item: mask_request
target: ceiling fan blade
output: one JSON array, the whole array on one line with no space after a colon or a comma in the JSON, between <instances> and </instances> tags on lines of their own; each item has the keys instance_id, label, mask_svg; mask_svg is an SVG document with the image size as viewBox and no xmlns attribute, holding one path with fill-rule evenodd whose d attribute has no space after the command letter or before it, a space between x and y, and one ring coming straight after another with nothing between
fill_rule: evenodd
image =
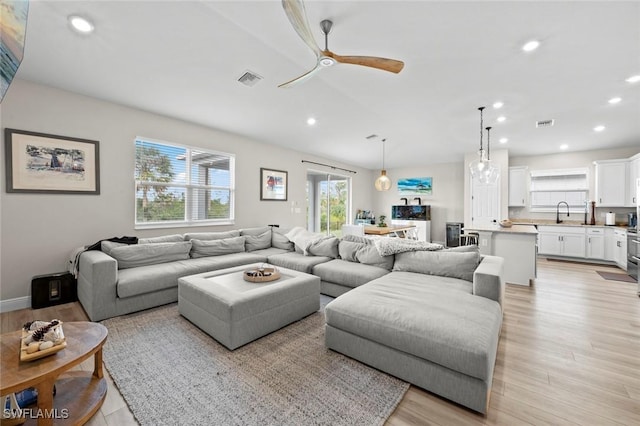
<instances>
[{"instance_id":1,"label":"ceiling fan blade","mask_svg":"<svg viewBox=\"0 0 640 426\"><path fill-rule=\"evenodd\" d=\"M317 63L316 67L304 74L294 79L279 85L278 87L281 88L287 88L303 82L310 78L312 76L321 69L324 68L318 64Z\"/></svg>"},{"instance_id":2,"label":"ceiling fan blade","mask_svg":"<svg viewBox=\"0 0 640 426\"><path fill-rule=\"evenodd\" d=\"M338 62L341 63L358 65L375 68L389 72L398 73L404 68L404 62L396 60L378 57L360 56L343 56L337 55L329 51L322 52L325 56L329 56L333 58Z\"/></svg>"},{"instance_id":3,"label":"ceiling fan blade","mask_svg":"<svg viewBox=\"0 0 640 426\"><path fill-rule=\"evenodd\" d=\"M308 22L304 5L301 0L282 0L282 5L286 14L295 30L301 38L311 49L316 55L316 57L320 57L321 51L310 29Z\"/></svg>"}]
</instances>

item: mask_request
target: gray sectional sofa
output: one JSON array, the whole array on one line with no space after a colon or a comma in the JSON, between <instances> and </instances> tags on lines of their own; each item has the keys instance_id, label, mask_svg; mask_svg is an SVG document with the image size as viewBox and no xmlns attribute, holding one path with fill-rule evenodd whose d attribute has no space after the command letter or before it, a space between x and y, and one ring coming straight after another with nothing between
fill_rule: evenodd
<instances>
[{"instance_id":1,"label":"gray sectional sofa","mask_svg":"<svg viewBox=\"0 0 640 426\"><path fill-rule=\"evenodd\" d=\"M321 278L321 293L337 298L326 306L326 346L353 358L482 413L486 413L502 320L502 301L504 290L502 257L480 256L476 248L462 248L457 251L411 251L382 256L371 239L354 236L323 238L298 228L291 230L264 227L232 231L174 235L140 240L137 246L103 242L101 251L86 251L79 256L78 297L89 317L96 321L178 301L178 279L185 276L259 262L263 262L315 275Z\"/></svg>"}]
</instances>

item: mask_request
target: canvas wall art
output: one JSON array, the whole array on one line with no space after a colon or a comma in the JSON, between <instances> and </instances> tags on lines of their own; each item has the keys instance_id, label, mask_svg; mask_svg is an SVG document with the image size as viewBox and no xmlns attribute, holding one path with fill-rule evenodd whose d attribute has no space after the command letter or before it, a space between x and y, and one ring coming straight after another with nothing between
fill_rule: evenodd
<instances>
[{"instance_id":1,"label":"canvas wall art","mask_svg":"<svg viewBox=\"0 0 640 426\"><path fill-rule=\"evenodd\" d=\"M6 128L5 135L6 186L8 192L55 193L78 194L100 194L99 175L99 145L98 141L32 132Z\"/></svg>"},{"instance_id":2,"label":"canvas wall art","mask_svg":"<svg viewBox=\"0 0 640 426\"><path fill-rule=\"evenodd\" d=\"M0 45L0 54L2 58L0 61L0 102L1 102L13 79L23 58L25 36L29 2L26 0L13 0L15 1L0 2Z\"/></svg>"},{"instance_id":3,"label":"canvas wall art","mask_svg":"<svg viewBox=\"0 0 640 426\"><path fill-rule=\"evenodd\" d=\"M399 194L415 194L432 195L432 177L416 177L412 178L408 178L398 179L397 183L398 189Z\"/></svg>"}]
</instances>

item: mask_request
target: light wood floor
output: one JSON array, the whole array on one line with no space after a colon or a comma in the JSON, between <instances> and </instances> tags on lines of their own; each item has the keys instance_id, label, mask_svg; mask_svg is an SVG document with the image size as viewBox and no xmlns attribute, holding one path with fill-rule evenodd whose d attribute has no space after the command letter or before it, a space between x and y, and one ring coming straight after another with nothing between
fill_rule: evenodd
<instances>
[{"instance_id":1,"label":"light wood floor","mask_svg":"<svg viewBox=\"0 0 640 426\"><path fill-rule=\"evenodd\" d=\"M640 425L640 299L636 294L637 284L603 280L595 271L623 272L613 267L539 259L538 277L532 287L507 285L503 328L500 339L488 415L483 416L412 386L388 421L387 425L546 425ZM16 330L27 320L59 318L64 321L87 320L86 315L77 302L39 310L28 309L0 314L0 329L2 333ZM136 425L135 420L109 377L109 387L106 400L100 411L90 420L89 425ZM92 371L92 360L88 360L81 368Z\"/></svg>"}]
</instances>

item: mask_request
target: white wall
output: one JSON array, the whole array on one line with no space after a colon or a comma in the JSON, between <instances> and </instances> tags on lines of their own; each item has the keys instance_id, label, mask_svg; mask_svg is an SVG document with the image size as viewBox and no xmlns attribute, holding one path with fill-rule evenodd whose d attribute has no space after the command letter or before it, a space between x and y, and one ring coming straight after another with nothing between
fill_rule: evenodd
<instances>
[{"instance_id":1,"label":"white wall","mask_svg":"<svg viewBox=\"0 0 640 426\"><path fill-rule=\"evenodd\" d=\"M187 232L186 228L134 231L134 137L141 136L236 154L236 222L234 226L216 227L215 230L273 224L284 226L305 226L305 186L308 164L301 163L302 159L330 164L357 171L352 177L353 206L372 206L372 183L375 178L372 171L258 142L236 135L190 123L16 79L12 83L2 103L2 128L10 128L96 140L100 142L100 195L24 194L6 192L6 180L3 179L0 216L2 233L1 246L0 301L29 296L32 276L65 271L68 254L73 248L93 243L101 239L126 235L147 236ZM289 202L259 201L259 170L260 166L289 171ZM302 213L292 213L292 202L296 202ZM4 165L4 150L0 150L0 164ZM213 230L209 227L189 230ZM315 171L323 168L313 164Z\"/></svg>"},{"instance_id":2,"label":"white wall","mask_svg":"<svg viewBox=\"0 0 640 426\"><path fill-rule=\"evenodd\" d=\"M392 181L392 188L386 192L378 192L374 190L374 201L373 210L376 217L384 213L387 217L387 222L390 222L391 206L402 204L401 197L407 197L410 204L418 203L413 201L414 196L407 196L399 194L397 190L397 180L402 178L421 177L432 177L433 192L431 196L417 195L422 198L422 204L431 206L431 239L435 242L445 242L445 222L462 222L464 214L464 177L463 162L455 163L432 164L421 167L388 169L386 174ZM373 189L373 183L380 171L376 170L369 185ZM357 208L367 208L353 205Z\"/></svg>"},{"instance_id":3,"label":"white wall","mask_svg":"<svg viewBox=\"0 0 640 426\"><path fill-rule=\"evenodd\" d=\"M624 148L562 153L547 155L509 158L509 166L526 166L529 172L533 170L538 170L572 168L588 168L589 192L588 196L591 200L595 199L595 167L592 162L597 160L620 159L628 158L640 152L640 148ZM555 212L549 213L529 212L529 200L526 207L509 207L509 215L511 219L543 219L554 220L556 216ZM619 221L626 221L626 212L634 210L630 208L598 208L596 203L596 221L604 222L605 214L610 211L620 214L615 218ZM585 217L572 214L569 220L581 221ZM589 220L591 215L589 211Z\"/></svg>"}]
</instances>

